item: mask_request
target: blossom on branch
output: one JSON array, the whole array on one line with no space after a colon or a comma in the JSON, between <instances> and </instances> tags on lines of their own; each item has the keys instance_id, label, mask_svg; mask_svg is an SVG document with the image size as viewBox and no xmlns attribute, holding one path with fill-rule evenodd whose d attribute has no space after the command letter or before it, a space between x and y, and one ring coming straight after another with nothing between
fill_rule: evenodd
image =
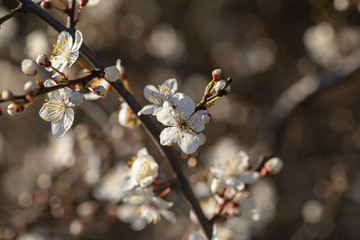
<instances>
[{"instance_id":1,"label":"blossom on branch","mask_svg":"<svg viewBox=\"0 0 360 240\"><path fill-rule=\"evenodd\" d=\"M64 87L64 88L48 93L49 99L46 99L44 104L39 113L40 117L47 121L51 122L51 126L52 134L56 137L61 137L69 130L73 123L74 117L74 112L72 108L74 106L69 100L73 91L69 87ZM57 85L54 80L46 80L44 84L46 88Z\"/></svg>"},{"instance_id":2,"label":"blossom on branch","mask_svg":"<svg viewBox=\"0 0 360 240\"><path fill-rule=\"evenodd\" d=\"M75 63L78 58L79 54L79 50L83 41L82 33L78 30L76 30L75 35L75 41L73 41L73 39L69 32L64 31L60 33L57 40L57 44L55 45L54 46L53 55L51 55L51 60L52 66L62 72L64 70L65 66L69 66L70 67Z\"/></svg>"},{"instance_id":3,"label":"blossom on branch","mask_svg":"<svg viewBox=\"0 0 360 240\"><path fill-rule=\"evenodd\" d=\"M158 85L158 89L153 85L146 85L144 89L144 95L151 104L144 106L138 113L139 117L142 114L146 114L146 115L150 114L155 115L162 109L164 103L168 100L174 95L177 90L178 85L176 80L177 79L174 78L166 80L162 85Z\"/></svg>"},{"instance_id":4,"label":"blossom on branch","mask_svg":"<svg viewBox=\"0 0 360 240\"><path fill-rule=\"evenodd\" d=\"M244 189L245 184L251 184L256 182L259 178L259 173L255 171L250 171L249 169L250 165L249 160L249 156L245 152L241 151L233 157L223 159L219 159L215 162L215 166L210 168L211 173L217 178L224 179L226 184L231 187L233 187L236 191L240 191Z\"/></svg>"},{"instance_id":5,"label":"blossom on branch","mask_svg":"<svg viewBox=\"0 0 360 240\"><path fill-rule=\"evenodd\" d=\"M199 136L198 135L204 130L205 126L201 119L202 114L206 113L206 110L202 110L194 112L195 108L195 104L191 98L187 96L183 96L183 97L179 99L178 105L161 108L157 113L157 120L163 124L168 127L163 130L160 135L160 141L161 145L171 145L177 142L179 146L184 153L189 154L194 153L198 148L200 144Z\"/></svg>"}]
</instances>

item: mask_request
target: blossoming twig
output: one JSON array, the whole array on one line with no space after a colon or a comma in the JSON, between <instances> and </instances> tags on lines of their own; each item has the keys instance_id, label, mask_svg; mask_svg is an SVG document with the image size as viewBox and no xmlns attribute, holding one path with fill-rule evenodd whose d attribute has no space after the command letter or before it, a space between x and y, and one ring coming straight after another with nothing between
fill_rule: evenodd
<instances>
[{"instance_id":1,"label":"blossoming twig","mask_svg":"<svg viewBox=\"0 0 360 240\"><path fill-rule=\"evenodd\" d=\"M151 137L162 155L170 164L174 173L177 177L181 187L182 192L185 196L197 217L204 231L210 239L212 235L212 223L207 220L194 194L188 181L183 172L178 158L170 148L164 147L159 144L160 140L159 138L160 132L159 130L148 116L140 116L140 118L146 131ZM29 0L16 0L21 3L22 3L25 9L42 19L52 27L59 32L63 31L67 31L71 34L75 34L75 28L68 28L63 25L46 12ZM133 110L136 114L140 111L141 107L130 92L125 87L121 81L111 82L114 89L121 94L121 95ZM80 50L84 56L98 68L102 71L107 67L84 43L81 46Z\"/></svg>"}]
</instances>

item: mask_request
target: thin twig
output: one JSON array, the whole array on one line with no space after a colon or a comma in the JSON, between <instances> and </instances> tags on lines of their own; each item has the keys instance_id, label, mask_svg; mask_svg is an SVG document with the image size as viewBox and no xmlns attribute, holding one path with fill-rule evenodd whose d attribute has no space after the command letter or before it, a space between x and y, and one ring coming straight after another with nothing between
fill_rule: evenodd
<instances>
[{"instance_id":1,"label":"thin twig","mask_svg":"<svg viewBox=\"0 0 360 240\"><path fill-rule=\"evenodd\" d=\"M0 25L2 24L13 17L17 15L24 10L22 4L18 4L20 5L16 8L9 11L10 12L0 18Z\"/></svg>"},{"instance_id":2,"label":"thin twig","mask_svg":"<svg viewBox=\"0 0 360 240\"><path fill-rule=\"evenodd\" d=\"M194 194L188 181L181 168L180 159L176 156L171 148L162 146L159 144L160 140L159 138L160 132L159 130L152 121L149 116L142 115L140 119L146 132L150 135L155 144L162 155L171 166L180 184L182 192L192 208L198 219L201 226L208 237L211 238L212 234L212 223L207 220ZM42 19L52 27L59 32L64 31L68 31L73 35L75 30L71 28L67 28L56 20L50 15L37 6L29 0L16 0L23 3L25 8L30 12ZM111 84L115 90L119 92L120 94L128 104L136 115L141 108L141 107L132 95L131 95L120 81L116 81ZM95 53L94 53L83 43L80 50L84 56L98 68L99 68L103 71L106 67L106 66Z\"/></svg>"}]
</instances>

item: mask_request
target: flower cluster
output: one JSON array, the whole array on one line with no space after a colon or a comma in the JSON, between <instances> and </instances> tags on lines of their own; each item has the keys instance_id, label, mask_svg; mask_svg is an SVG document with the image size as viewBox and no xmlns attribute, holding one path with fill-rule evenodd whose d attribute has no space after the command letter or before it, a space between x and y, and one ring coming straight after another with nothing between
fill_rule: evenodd
<instances>
[{"instance_id":1,"label":"flower cluster","mask_svg":"<svg viewBox=\"0 0 360 240\"><path fill-rule=\"evenodd\" d=\"M220 68L213 71L213 78L207 87L204 94L203 99L198 105L188 96L187 96L182 93L176 93L178 86L176 79L171 79L167 80L157 88L151 84L144 87L144 94L146 98L151 104L144 106L138 113L139 116L143 114L153 114L159 122L166 126L162 131L160 135L160 144L166 146L170 146L177 143L183 152L187 154L195 153L199 146L205 142L205 135L202 133L205 128L205 124L211 122L211 116L206 109L214 104L217 99L223 95L229 93L230 89L230 81L220 80L221 72Z\"/></svg>"},{"instance_id":2,"label":"flower cluster","mask_svg":"<svg viewBox=\"0 0 360 240\"><path fill-rule=\"evenodd\" d=\"M166 201L154 193L158 187L162 188L164 183L158 181L158 170L159 166L154 159L148 152L146 148L143 148L138 151L137 156L132 159L128 164L128 167L121 164L118 165L115 172L113 171L108 174L104 177L101 185L96 190L94 194L98 199L107 200L114 202L123 202L123 204L118 207L117 215L119 219L130 224L136 230L140 230L144 228L146 224L159 222L162 217L175 224L176 219L175 215L167 209L173 206L173 203Z\"/></svg>"},{"instance_id":3,"label":"flower cluster","mask_svg":"<svg viewBox=\"0 0 360 240\"><path fill-rule=\"evenodd\" d=\"M250 168L249 156L243 151L241 151L232 157L228 158L217 158L214 163L214 165L210 167L210 173L212 174L211 189L213 196L209 200L214 199L216 200L210 201L203 205L204 211L209 213L208 216L214 223L214 230L212 239L223 239L222 235L227 231L227 235L235 230L232 225L236 222L243 221L247 221L251 222L259 220L260 214L256 202L252 197L249 190L249 187L259 181L260 177L270 174L275 174L279 172L283 165L282 160L278 158L273 158L267 159L262 168L258 171ZM207 239L202 233L196 232L190 234L189 239ZM236 233L231 234L236 236Z\"/></svg>"}]
</instances>

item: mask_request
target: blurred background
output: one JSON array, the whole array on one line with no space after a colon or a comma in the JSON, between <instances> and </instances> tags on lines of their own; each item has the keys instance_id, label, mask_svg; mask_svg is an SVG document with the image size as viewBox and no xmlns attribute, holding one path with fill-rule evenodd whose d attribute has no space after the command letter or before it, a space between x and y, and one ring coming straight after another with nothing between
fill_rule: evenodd
<instances>
[{"instance_id":1,"label":"blurred background","mask_svg":"<svg viewBox=\"0 0 360 240\"><path fill-rule=\"evenodd\" d=\"M284 161L284 168L278 175L266 178L253 187L252 192L260 208L261 218L257 223L240 222L237 233L226 239L303 239L360 240L360 121L360 80L360 37L358 1L354 0L222 0L216 1L194 0L101 0L98 5L84 9L77 27L83 34L85 43L108 65L114 65L117 59L121 59L136 99L143 105L147 104L143 94L143 87L147 84L158 85L170 78L177 77L180 91L199 101L214 69L221 68L225 78L232 77L231 93L209 110L214 119L205 131L207 142L193 156L206 167L218 155L247 150L254 164L261 155L271 152ZM164 220L156 225L149 225L141 232L134 232L129 225L118 220L117 206L97 199L94 192L117 163L129 161L143 145L159 161L164 176L169 169L142 128L128 129L119 125L117 120L120 103L115 93L97 102L86 101L75 112L75 121L71 130L61 140L51 136L49 123L42 120L38 114L42 101L36 102L14 119L3 112L0 121L0 239L84 239L182 239L188 231L196 229L188 219L188 208L178 194L168 196L178 207L173 210L179 221L175 226ZM24 83L35 78L24 76L19 65L24 58L35 59L38 54L50 54L58 34L35 16L28 13L19 15L1 25L0 34L0 89L10 89L16 94L23 94ZM0 0L0 15L4 15L18 4L13 0ZM200 199L205 185L194 184L197 193ZM63 16L56 10L48 11L62 22ZM50 75L42 69L39 76L44 80ZM69 74L75 78L81 68L75 69ZM185 165L188 157L183 155Z\"/></svg>"}]
</instances>

